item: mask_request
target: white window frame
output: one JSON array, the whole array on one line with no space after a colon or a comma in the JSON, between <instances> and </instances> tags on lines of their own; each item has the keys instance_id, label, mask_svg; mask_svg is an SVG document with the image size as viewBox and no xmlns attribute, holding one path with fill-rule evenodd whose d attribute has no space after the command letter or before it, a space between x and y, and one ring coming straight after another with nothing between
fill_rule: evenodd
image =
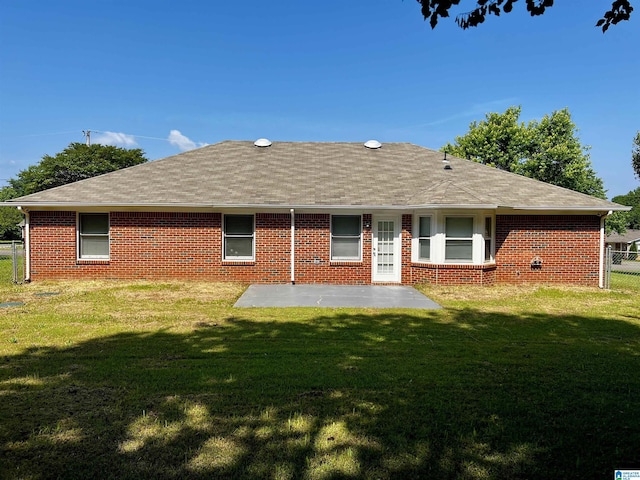
<instances>
[{"instance_id":1,"label":"white window frame","mask_svg":"<svg viewBox=\"0 0 640 480\"><path fill-rule=\"evenodd\" d=\"M474 233L476 229L476 215L460 214L458 215L445 215L443 221L444 244L443 247L443 256L445 263L461 264L468 264L473 263L474 257ZM471 233L471 237L451 237L447 236L446 226L447 220L452 218L462 218L471 219L472 223ZM471 259L446 259L447 240L456 241L471 241Z\"/></svg>"},{"instance_id":2,"label":"white window frame","mask_svg":"<svg viewBox=\"0 0 640 480\"><path fill-rule=\"evenodd\" d=\"M362 255L363 215L359 214L338 214L336 215L331 215L330 220L330 261L335 262L362 262ZM335 257L333 252L334 248L333 244L334 242L333 221L334 217L359 217L359 235L355 236L355 235L348 236L342 235L335 235L335 237L342 238L358 238L358 257Z\"/></svg>"},{"instance_id":3,"label":"white window frame","mask_svg":"<svg viewBox=\"0 0 640 480\"><path fill-rule=\"evenodd\" d=\"M483 263L491 263L495 262L495 216L484 215L483 220L483 251L482 255ZM486 224L487 220L491 220L491 228L489 234L489 238L486 237ZM489 243L489 258L486 257L487 240Z\"/></svg>"},{"instance_id":4,"label":"white window frame","mask_svg":"<svg viewBox=\"0 0 640 480\"><path fill-rule=\"evenodd\" d=\"M495 243L496 217L494 212L489 210L477 211L451 210L429 210L421 211L417 210L412 217L412 263L433 264L480 265L495 263ZM471 260L461 260L445 259L447 240L472 240L472 253ZM471 218L473 222L472 237L446 237L446 225L447 219L452 217ZM420 259L420 238L427 238L419 236L419 223L421 217L431 217L430 260ZM492 227L491 238L491 260L485 260L485 223L487 218L491 218Z\"/></svg>"},{"instance_id":5,"label":"white window frame","mask_svg":"<svg viewBox=\"0 0 640 480\"><path fill-rule=\"evenodd\" d=\"M76 232L77 254L77 260L110 260L110 214L107 212L77 212L76 221ZM93 234L83 233L81 230L82 224L81 217L87 215L85 216L94 215L106 215L107 219L107 233ZM108 251L106 255L82 255L82 243L84 238L90 238L106 238L107 242Z\"/></svg>"},{"instance_id":6,"label":"white window frame","mask_svg":"<svg viewBox=\"0 0 640 480\"><path fill-rule=\"evenodd\" d=\"M412 240L413 261L417 263L433 263L434 259L434 248L437 244L435 236L434 214L418 214L414 216L413 229L413 242ZM422 218L428 218L430 226L430 237L424 237L420 236L420 222ZM420 257L420 241L428 239L430 243L430 254L428 259Z\"/></svg>"},{"instance_id":7,"label":"white window frame","mask_svg":"<svg viewBox=\"0 0 640 480\"><path fill-rule=\"evenodd\" d=\"M222 257L223 261L255 261L256 244L255 243L256 232L255 221L255 214L224 214L222 220ZM252 252L252 256L226 256L226 246L227 238L251 238ZM227 234L226 229L226 221L227 217L239 217L237 216L248 217L252 217L252 234Z\"/></svg>"}]
</instances>

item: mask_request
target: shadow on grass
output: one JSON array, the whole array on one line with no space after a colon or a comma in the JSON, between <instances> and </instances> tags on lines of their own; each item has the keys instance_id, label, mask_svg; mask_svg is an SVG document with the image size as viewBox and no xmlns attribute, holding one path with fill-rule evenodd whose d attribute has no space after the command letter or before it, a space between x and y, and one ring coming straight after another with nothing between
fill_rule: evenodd
<instances>
[{"instance_id":1,"label":"shadow on grass","mask_svg":"<svg viewBox=\"0 0 640 480\"><path fill-rule=\"evenodd\" d=\"M307 322L256 322L241 315L195 325L192 333L178 334L165 331L143 334L127 333L88 341L63 349L34 349L0 360L0 477L5 478L435 478L608 478L615 469L640 466L640 331L634 324L611 320L540 315L516 316L466 310L452 311L450 317L398 313L358 314L330 311Z\"/></svg>"}]
</instances>

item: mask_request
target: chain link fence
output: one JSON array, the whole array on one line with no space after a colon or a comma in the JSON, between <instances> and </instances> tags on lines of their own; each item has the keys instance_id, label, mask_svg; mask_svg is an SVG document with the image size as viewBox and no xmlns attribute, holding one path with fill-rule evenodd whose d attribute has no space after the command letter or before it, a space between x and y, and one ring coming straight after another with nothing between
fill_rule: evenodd
<instances>
[{"instance_id":1,"label":"chain link fence","mask_svg":"<svg viewBox=\"0 0 640 480\"><path fill-rule=\"evenodd\" d=\"M0 282L5 283L11 283L20 284L24 282L25 278L25 260L24 243L21 241L14 241L10 242L4 242L0 243Z\"/></svg>"},{"instance_id":2,"label":"chain link fence","mask_svg":"<svg viewBox=\"0 0 640 480\"><path fill-rule=\"evenodd\" d=\"M608 289L624 289L628 288L640 290L640 256L637 252L631 251L615 251L611 247L607 247L605 258L605 283L604 287Z\"/></svg>"}]
</instances>

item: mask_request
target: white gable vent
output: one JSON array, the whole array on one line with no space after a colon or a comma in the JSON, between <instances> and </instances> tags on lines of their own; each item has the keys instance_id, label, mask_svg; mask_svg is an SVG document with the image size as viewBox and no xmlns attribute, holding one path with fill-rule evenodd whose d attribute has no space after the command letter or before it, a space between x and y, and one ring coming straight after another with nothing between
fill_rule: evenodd
<instances>
[{"instance_id":1,"label":"white gable vent","mask_svg":"<svg viewBox=\"0 0 640 480\"><path fill-rule=\"evenodd\" d=\"M373 149L378 149L382 146L380 142L376 140L370 140L366 142L365 141L364 145L366 148Z\"/></svg>"},{"instance_id":2,"label":"white gable vent","mask_svg":"<svg viewBox=\"0 0 640 480\"><path fill-rule=\"evenodd\" d=\"M269 139L263 138L258 138L254 143L255 146L260 147L268 147L272 145L272 143Z\"/></svg>"}]
</instances>

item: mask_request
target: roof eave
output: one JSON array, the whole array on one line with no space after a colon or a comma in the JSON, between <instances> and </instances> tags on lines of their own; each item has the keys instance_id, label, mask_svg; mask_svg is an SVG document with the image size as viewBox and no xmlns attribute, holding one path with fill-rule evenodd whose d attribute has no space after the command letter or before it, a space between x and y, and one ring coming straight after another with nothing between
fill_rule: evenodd
<instances>
[{"instance_id":1,"label":"roof eave","mask_svg":"<svg viewBox=\"0 0 640 480\"><path fill-rule=\"evenodd\" d=\"M602 206L524 206L500 207L507 209L527 211L583 211L588 212L622 211L627 211L631 210L631 207L612 205L606 205Z\"/></svg>"},{"instance_id":2,"label":"roof eave","mask_svg":"<svg viewBox=\"0 0 640 480\"><path fill-rule=\"evenodd\" d=\"M0 206L24 208L53 208L57 209L64 208L74 209L99 208L115 208L120 209L127 208L142 209L146 208L155 209L163 208L178 209L192 208L197 209L280 209L321 210L352 210L356 209L367 210L389 210L393 211L404 210L436 209L447 210L492 210L501 209L506 210L539 212L543 211L550 212L565 212L569 211L590 212L629 211L631 207L619 205L591 206L560 206L556 205L540 206L513 206L490 204L418 204L396 205L370 204L354 204L350 205L338 204L299 204L277 203L255 204L248 203L226 204L198 203L174 203L168 202L146 203L116 202L111 203L95 202L53 202L49 201L41 202L8 202L0 202Z\"/></svg>"},{"instance_id":3,"label":"roof eave","mask_svg":"<svg viewBox=\"0 0 640 480\"><path fill-rule=\"evenodd\" d=\"M227 204L197 203L147 203L115 202L111 203L93 202L9 202L0 202L0 206L27 208L135 208L218 208L222 209L241 208L246 209L250 208L257 209L269 208L319 209L333 209L394 210L437 209L495 209L499 207L494 204L427 204L395 205L373 204L353 204L349 205L339 204L300 204L278 203L254 204L249 203Z\"/></svg>"}]
</instances>

